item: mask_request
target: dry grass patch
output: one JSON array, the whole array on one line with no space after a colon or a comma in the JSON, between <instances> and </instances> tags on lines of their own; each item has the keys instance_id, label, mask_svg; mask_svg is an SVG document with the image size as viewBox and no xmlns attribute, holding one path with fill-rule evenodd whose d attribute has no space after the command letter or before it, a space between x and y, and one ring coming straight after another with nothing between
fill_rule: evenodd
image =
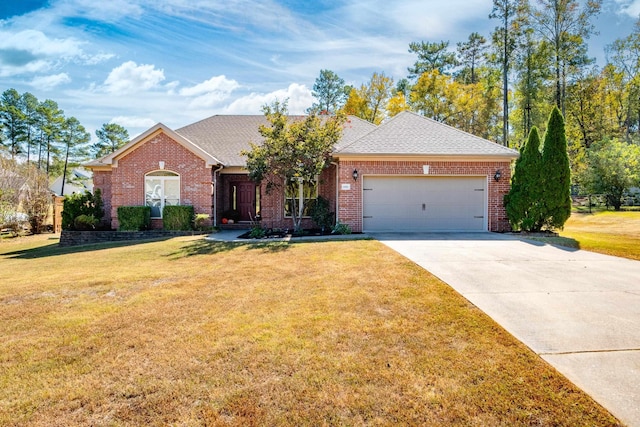
<instances>
[{"instance_id":1,"label":"dry grass patch","mask_svg":"<svg viewBox=\"0 0 640 427\"><path fill-rule=\"evenodd\" d=\"M0 368L0 424L37 426L110 425L592 425L617 425L612 416L445 284L376 241L243 245L204 242L201 238L191 237L127 245L108 245L59 250L43 237L0 245Z\"/></svg>"}]
</instances>

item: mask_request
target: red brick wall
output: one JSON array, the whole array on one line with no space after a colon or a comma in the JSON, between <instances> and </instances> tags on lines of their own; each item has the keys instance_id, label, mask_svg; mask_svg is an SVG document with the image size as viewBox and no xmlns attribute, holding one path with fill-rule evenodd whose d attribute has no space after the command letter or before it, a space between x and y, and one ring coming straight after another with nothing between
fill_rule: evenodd
<instances>
[{"instance_id":1,"label":"red brick wall","mask_svg":"<svg viewBox=\"0 0 640 427\"><path fill-rule=\"evenodd\" d=\"M510 161L498 162L459 162L415 161L356 161L342 160L340 164L339 183L348 183L352 186L350 190L339 190L339 218L340 222L347 224L356 232L362 232L362 175L423 175L423 165L429 165L429 175L455 175L488 176L488 227L489 231L499 232L511 230L503 204L503 196L508 193L510 186ZM497 170L501 170L502 177L498 183L492 178ZM354 182L352 175L354 169L358 170L359 176L358 180Z\"/></svg>"},{"instance_id":2,"label":"red brick wall","mask_svg":"<svg viewBox=\"0 0 640 427\"><path fill-rule=\"evenodd\" d=\"M292 218L284 216L284 188L274 188L268 195L266 191L266 185L264 182L261 188L261 207L262 225L267 228L278 228L289 229L293 228ZM324 170L319 179L318 194L323 197L329 200L331 212L335 212L336 190L336 167L332 165ZM307 229L317 227L310 218L304 218L302 222L302 227Z\"/></svg>"},{"instance_id":3,"label":"red brick wall","mask_svg":"<svg viewBox=\"0 0 640 427\"><path fill-rule=\"evenodd\" d=\"M196 213L212 214L212 201L211 192L212 172L211 168L207 168L204 160L200 158L163 133L159 133L119 160L117 166L113 168L111 172L110 198L106 196L108 184L98 184L94 179L94 185L103 188L106 216L110 215L112 228L117 229L118 225L117 216L117 206L140 206L145 204L144 186L145 174L160 169L158 161L165 161L164 170L171 171L179 174L181 186L180 203L184 205L193 205ZM153 228L162 228L162 220L155 220L151 222ZM106 175L110 172L98 172L98 178L107 181ZM109 210L106 209L109 198Z\"/></svg>"}]
</instances>

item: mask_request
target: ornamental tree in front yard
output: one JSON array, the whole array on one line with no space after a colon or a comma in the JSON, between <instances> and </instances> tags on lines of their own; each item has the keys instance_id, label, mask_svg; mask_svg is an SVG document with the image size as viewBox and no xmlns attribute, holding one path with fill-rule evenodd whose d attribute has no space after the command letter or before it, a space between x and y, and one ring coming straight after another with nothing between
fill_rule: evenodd
<instances>
[{"instance_id":1,"label":"ornamental tree in front yard","mask_svg":"<svg viewBox=\"0 0 640 427\"><path fill-rule=\"evenodd\" d=\"M300 197L291 197L289 209L292 218L294 230L299 231L301 227L301 221L309 198L304 196L304 187L315 185L319 175L329 164L331 154L342 133L345 117L341 114L319 117L314 114L295 120L288 117L287 104L277 101L269 105L264 105L263 111L270 125L261 125L259 131L264 139L262 143L250 142L251 150L241 152L247 159L246 165L251 180L260 183L265 182L267 194L275 188L284 188L285 194L298 195Z\"/></svg>"}]
</instances>

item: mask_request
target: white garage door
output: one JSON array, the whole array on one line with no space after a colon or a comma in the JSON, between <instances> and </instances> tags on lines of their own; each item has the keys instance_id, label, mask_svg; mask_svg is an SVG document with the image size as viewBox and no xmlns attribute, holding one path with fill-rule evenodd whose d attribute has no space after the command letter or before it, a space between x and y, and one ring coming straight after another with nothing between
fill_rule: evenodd
<instances>
[{"instance_id":1,"label":"white garage door","mask_svg":"<svg viewBox=\"0 0 640 427\"><path fill-rule=\"evenodd\" d=\"M485 231L487 227L486 177L380 177L372 176L363 178L363 228L364 232L385 231Z\"/></svg>"}]
</instances>

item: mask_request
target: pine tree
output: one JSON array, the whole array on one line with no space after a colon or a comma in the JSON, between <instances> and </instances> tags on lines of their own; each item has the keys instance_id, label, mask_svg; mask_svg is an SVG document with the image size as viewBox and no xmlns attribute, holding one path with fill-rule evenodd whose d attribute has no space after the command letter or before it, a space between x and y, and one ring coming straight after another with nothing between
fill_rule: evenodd
<instances>
[{"instance_id":1,"label":"pine tree","mask_svg":"<svg viewBox=\"0 0 640 427\"><path fill-rule=\"evenodd\" d=\"M520 157L516 161L510 193L505 196L505 205L508 218L513 228L525 231L539 231L543 225L541 209L542 189L542 155L539 148L540 140L538 129L533 126L526 143L522 148Z\"/></svg>"},{"instance_id":2,"label":"pine tree","mask_svg":"<svg viewBox=\"0 0 640 427\"><path fill-rule=\"evenodd\" d=\"M558 108L554 107L550 115L545 135L542 162L544 176L542 189L544 194L542 201L544 212L544 225L548 228L562 228L571 213L571 197L570 193L571 175L567 149L564 120Z\"/></svg>"}]
</instances>

